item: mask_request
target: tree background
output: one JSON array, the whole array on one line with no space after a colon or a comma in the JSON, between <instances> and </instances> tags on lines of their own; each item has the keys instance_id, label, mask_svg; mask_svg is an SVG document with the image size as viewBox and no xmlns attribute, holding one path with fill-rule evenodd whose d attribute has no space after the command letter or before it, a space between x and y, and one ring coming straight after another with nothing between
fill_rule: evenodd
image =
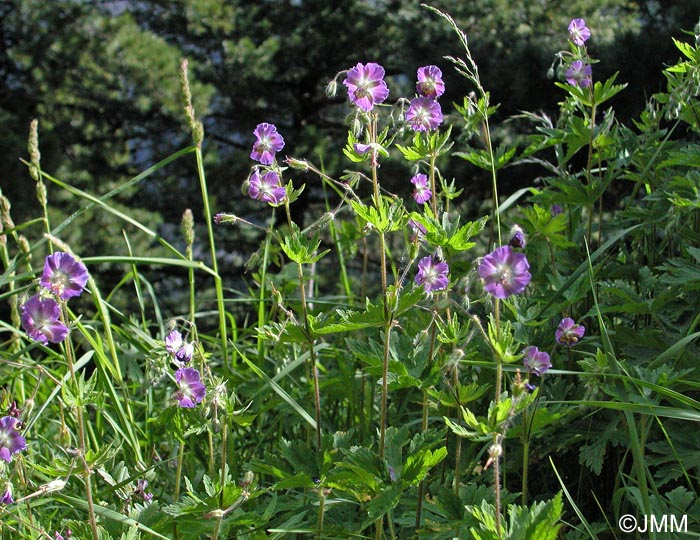
<instances>
[{"instance_id":1,"label":"tree background","mask_svg":"<svg viewBox=\"0 0 700 540\"><path fill-rule=\"evenodd\" d=\"M341 74L337 96L327 97L325 87L339 72L361 62L375 61L386 67L392 100L412 95L416 68L435 63L444 71L448 90L442 102L446 114L472 90L443 57L463 54L450 28L416 2L392 0L272 0L257 2L234 0L46 1L34 0L4 0L0 7L0 118L5 128L0 140L2 192L12 201L15 220L18 224L39 214L31 179L20 158L26 158L28 126L33 117L39 120L43 170L95 195L105 193L131 176L190 143L181 103L178 69L181 58L188 58L196 112L205 124L205 159L214 212L232 210L256 222L265 218L240 190L249 170L253 127L262 121L275 123L287 141L283 154L310 158L337 176L347 165L340 150L345 141L347 107ZM563 4L554 0L519 1L487 0L476 2L436 0L432 5L452 15L467 35L485 87L498 105L496 139L518 140L518 124L503 121L525 110L554 114L559 97L548 75L555 53L566 47L566 26L572 17L584 17L594 33L588 49L602 61L594 66L594 78L603 79L619 70L618 80L644 90L634 92L635 100L622 93L614 104L619 118L625 122L639 114L647 96L663 88L661 70L679 57L670 37L695 27L700 1L580 0ZM180 160L119 197L118 208L136 215L172 242L177 242L181 213L191 207L199 227L203 227L194 160ZM107 214L89 214L64 239L83 255L125 253L122 225ZM488 180L465 161L442 173L464 189L464 212L487 198ZM233 228L219 229L222 265L228 276L242 274L246 240ZM398 193L409 193L410 171L398 160L383 165L383 184ZM535 180L540 170L521 166L502 171L503 193ZM74 212L74 200L49 187L50 209L57 220ZM320 190L309 184L296 208L300 222L308 207L322 201ZM472 144L465 133L457 145Z\"/></svg>"}]
</instances>

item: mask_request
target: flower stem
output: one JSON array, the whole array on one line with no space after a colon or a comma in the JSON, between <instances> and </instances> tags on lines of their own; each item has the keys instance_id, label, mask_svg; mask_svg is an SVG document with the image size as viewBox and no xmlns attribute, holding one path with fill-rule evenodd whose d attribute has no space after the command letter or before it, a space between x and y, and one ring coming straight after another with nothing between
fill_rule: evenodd
<instances>
[{"instance_id":1,"label":"flower stem","mask_svg":"<svg viewBox=\"0 0 700 540\"><path fill-rule=\"evenodd\" d=\"M315 408L316 438L316 447L317 451L321 452L321 423L320 412L321 408L319 379L315 352L314 341L311 335L308 318L308 311L303 268L302 263L297 263L297 271L299 282L301 302L301 314L303 318L303 323L309 347L309 354L310 368L313 381L314 402ZM292 222L288 197L285 200L285 208L290 231L292 230Z\"/></svg>"},{"instance_id":2,"label":"flower stem","mask_svg":"<svg viewBox=\"0 0 700 540\"><path fill-rule=\"evenodd\" d=\"M380 443L379 452L382 460L384 457L386 431L387 427L388 381L391 331L393 319L389 304L387 281L386 242L384 231L379 231L380 255L380 271L384 319L385 319L382 382L382 388L380 412ZM377 152L373 150L371 165L374 203L377 210L381 212L382 201L379 186ZM369 137L371 143L376 143L377 137L377 115L372 115L369 124Z\"/></svg>"},{"instance_id":3,"label":"flower stem","mask_svg":"<svg viewBox=\"0 0 700 540\"><path fill-rule=\"evenodd\" d=\"M78 430L80 458L82 462L82 469L88 513L89 522L92 534L93 540L99 540L99 533L97 528L93 497L90 468L85 457L87 449L85 433L85 428L83 412L83 399L82 390L78 382L74 367L73 350L72 343L70 337L66 342L64 350L69 368L71 380L75 394L78 398L75 406L76 412L76 421ZM61 320L65 325L66 321L64 307L62 304L60 314Z\"/></svg>"}]
</instances>

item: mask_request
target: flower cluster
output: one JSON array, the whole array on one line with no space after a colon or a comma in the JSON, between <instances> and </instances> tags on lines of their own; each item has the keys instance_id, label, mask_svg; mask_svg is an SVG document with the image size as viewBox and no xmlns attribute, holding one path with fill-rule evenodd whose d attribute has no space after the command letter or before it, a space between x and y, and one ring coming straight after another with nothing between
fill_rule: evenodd
<instances>
[{"instance_id":1,"label":"flower cluster","mask_svg":"<svg viewBox=\"0 0 700 540\"><path fill-rule=\"evenodd\" d=\"M256 166L247 182L248 195L252 198L275 206L281 204L286 199L286 189L281 183L279 174L275 167L275 156L285 145L283 137L279 134L275 125L267 123L259 123L253 133L256 138L250 155L251 159L259 162L265 167L262 173Z\"/></svg>"},{"instance_id":2,"label":"flower cluster","mask_svg":"<svg viewBox=\"0 0 700 540\"><path fill-rule=\"evenodd\" d=\"M592 69L590 64L582 59L578 58L570 63L565 74L566 79L569 84L583 88L591 87L592 81ZM585 43L591 36L591 31L586 25L585 20L581 18L577 18L570 21L568 28L569 38L574 45L579 48L585 47Z\"/></svg>"},{"instance_id":3,"label":"flower cluster","mask_svg":"<svg viewBox=\"0 0 700 540\"><path fill-rule=\"evenodd\" d=\"M177 329L172 329L165 338L165 343L166 349L173 357L175 362L180 365L189 363L192 359L194 352L194 344L191 342L186 342L183 338L181 334Z\"/></svg>"},{"instance_id":4,"label":"flower cluster","mask_svg":"<svg viewBox=\"0 0 700 540\"><path fill-rule=\"evenodd\" d=\"M68 334L68 328L61 319L61 311L57 300L66 301L81 294L88 280L88 274L85 265L68 253L56 252L46 257L43 271L40 281L42 292L35 294L24 302L21 309L21 318L22 326L31 338L44 344L62 342Z\"/></svg>"},{"instance_id":5,"label":"flower cluster","mask_svg":"<svg viewBox=\"0 0 700 540\"><path fill-rule=\"evenodd\" d=\"M443 122L443 117L440 105L437 100L444 92L445 86L442 77L442 71L436 66L430 65L419 68L417 72L417 80L416 89L419 95L411 100L405 117L407 122L412 130L417 131L430 131L435 129Z\"/></svg>"},{"instance_id":6,"label":"flower cluster","mask_svg":"<svg viewBox=\"0 0 700 540\"><path fill-rule=\"evenodd\" d=\"M185 340L182 335L177 329L172 329L164 339L166 349L171 356L172 361L178 368L175 373L175 380L178 388L173 396L177 399L179 407L189 408L193 408L204 399L206 392L206 386L202 383L199 371L186 365L192 360L194 352L194 344Z\"/></svg>"}]
</instances>

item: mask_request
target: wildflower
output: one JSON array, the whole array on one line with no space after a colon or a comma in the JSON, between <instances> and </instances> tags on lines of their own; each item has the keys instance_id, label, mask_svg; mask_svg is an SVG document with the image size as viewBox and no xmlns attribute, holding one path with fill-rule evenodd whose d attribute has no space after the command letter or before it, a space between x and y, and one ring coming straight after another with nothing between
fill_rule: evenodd
<instances>
[{"instance_id":1,"label":"wildflower","mask_svg":"<svg viewBox=\"0 0 700 540\"><path fill-rule=\"evenodd\" d=\"M250 178L248 193L251 198L276 205L282 202L286 196L286 191L285 187L281 185L279 175L273 171L269 171L261 176L257 169L256 169Z\"/></svg>"},{"instance_id":2,"label":"wildflower","mask_svg":"<svg viewBox=\"0 0 700 540\"><path fill-rule=\"evenodd\" d=\"M253 132L256 137L256 140L253 146L250 158L265 165L269 165L273 162L275 153L281 150L285 145L283 137L278 133L275 125L267 123L259 123Z\"/></svg>"},{"instance_id":3,"label":"wildflower","mask_svg":"<svg viewBox=\"0 0 700 540\"><path fill-rule=\"evenodd\" d=\"M415 187L415 189L412 195L414 199L418 204L422 204L428 202L432 196L432 192L429 188L427 175L419 173L412 177L410 181Z\"/></svg>"},{"instance_id":4,"label":"wildflower","mask_svg":"<svg viewBox=\"0 0 700 540\"><path fill-rule=\"evenodd\" d=\"M206 393L206 386L201 382L199 372L193 368L181 368L176 371L175 378L178 386L178 390L175 395L180 407L189 408L194 408L196 404L200 403L203 399Z\"/></svg>"},{"instance_id":5,"label":"wildflower","mask_svg":"<svg viewBox=\"0 0 700 540\"><path fill-rule=\"evenodd\" d=\"M56 301L52 298L42 298L37 294L28 299L23 305L21 309L21 318L22 326L31 338L42 343L46 344L47 342L58 343L64 340L68 333L68 328L59 320L60 314L60 310Z\"/></svg>"},{"instance_id":6,"label":"wildflower","mask_svg":"<svg viewBox=\"0 0 700 540\"><path fill-rule=\"evenodd\" d=\"M372 144L354 143L353 147L356 153L360 155L364 155L372 149Z\"/></svg>"},{"instance_id":7,"label":"wildflower","mask_svg":"<svg viewBox=\"0 0 700 540\"><path fill-rule=\"evenodd\" d=\"M189 363L192 359L194 352L194 345L190 342L186 342L175 354L175 358L179 361L183 363Z\"/></svg>"},{"instance_id":8,"label":"wildflower","mask_svg":"<svg viewBox=\"0 0 700 540\"><path fill-rule=\"evenodd\" d=\"M578 46L583 46L585 42L591 37L591 31L586 25L584 18L577 18L570 21L568 28L569 36L573 43Z\"/></svg>"},{"instance_id":9,"label":"wildflower","mask_svg":"<svg viewBox=\"0 0 700 540\"><path fill-rule=\"evenodd\" d=\"M431 99L437 99L445 92L445 86L442 77L442 71L436 66L430 65L419 68L417 72L417 77L418 81L416 85L416 91L422 96Z\"/></svg>"},{"instance_id":10,"label":"wildflower","mask_svg":"<svg viewBox=\"0 0 700 540\"><path fill-rule=\"evenodd\" d=\"M592 67L580 60L574 60L570 65L565 74L567 82L572 85L584 88L589 87L592 83Z\"/></svg>"},{"instance_id":11,"label":"wildflower","mask_svg":"<svg viewBox=\"0 0 700 540\"><path fill-rule=\"evenodd\" d=\"M560 205L556 204L553 204L550 209L551 216L554 217L558 215L563 213L563 209Z\"/></svg>"},{"instance_id":12,"label":"wildflower","mask_svg":"<svg viewBox=\"0 0 700 540\"><path fill-rule=\"evenodd\" d=\"M445 262L439 262L431 256L427 256L418 261L418 272L415 278L415 282L423 287L426 294L436 291L445 289L449 283L448 276L449 268Z\"/></svg>"},{"instance_id":13,"label":"wildflower","mask_svg":"<svg viewBox=\"0 0 700 540\"><path fill-rule=\"evenodd\" d=\"M576 324L572 318L566 317L560 323L555 333L556 341L560 344L566 346L572 346L579 342L584 335L585 331L585 327L581 325Z\"/></svg>"},{"instance_id":14,"label":"wildflower","mask_svg":"<svg viewBox=\"0 0 700 540\"><path fill-rule=\"evenodd\" d=\"M88 280L88 275L86 267L82 262L78 261L68 253L62 252L56 252L46 257L43 273L41 279L41 285L63 300L79 296L82 292Z\"/></svg>"},{"instance_id":15,"label":"wildflower","mask_svg":"<svg viewBox=\"0 0 700 540\"><path fill-rule=\"evenodd\" d=\"M437 128L443 122L443 117L440 105L437 101L424 97L418 97L411 100L410 104L405 116L407 122L413 131L429 131Z\"/></svg>"},{"instance_id":16,"label":"wildflower","mask_svg":"<svg viewBox=\"0 0 700 540\"><path fill-rule=\"evenodd\" d=\"M534 373L539 376L543 375L551 366L550 356L547 352L541 351L535 346L528 346L523 350L524 356L524 365L530 373Z\"/></svg>"},{"instance_id":17,"label":"wildflower","mask_svg":"<svg viewBox=\"0 0 700 540\"><path fill-rule=\"evenodd\" d=\"M9 505L14 503L14 500L12 496L12 487L9 481L6 485L6 489L4 494L0 498L0 505Z\"/></svg>"},{"instance_id":18,"label":"wildflower","mask_svg":"<svg viewBox=\"0 0 700 540\"><path fill-rule=\"evenodd\" d=\"M0 459L10 463L12 455L25 449L26 447L26 442L16 429L17 419L9 416L6 416L0 419Z\"/></svg>"},{"instance_id":19,"label":"wildflower","mask_svg":"<svg viewBox=\"0 0 700 540\"><path fill-rule=\"evenodd\" d=\"M346 78L343 84L347 87L350 101L362 110L367 112L372 110L375 104L379 104L385 101L389 94L389 90L384 79L385 71L383 67L375 63L368 63L365 65L359 62L356 66L349 70Z\"/></svg>"},{"instance_id":20,"label":"wildflower","mask_svg":"<svg viewBox=\"0 0 700 540\"><path fill-rule=\"evenodd\" d=\"M427 231L425 227L419 222L413 219L409 219L408 224L411 229L413 234L411 237L411 243L421 239L425 237Z\"/></svg>"},{"instance_id":21,"label":"wildflower","mask_svg":"<svg viewBox=\"0 0 700 540\"><path fill-rule=\"evenodd\" d=\"M524 249L526 245L526 239L524 233L521 227L516 224L511 229L511 237L509 241L508 245L514 248Z\"/></svg>"},{"instance_id":22,"label":"wildflower","mask_svg":"<svg viewBox=\"0 0 700 540\"><path fill-rule=\"evenodd\" d=\"M174 329L166 336L165 341L166 350L178 361L176 363L186 364L190 362L194 353L194 347L193 343L185 341L178 330Z\"/></svg>"},{"instance_id":23,"label":"wildflower","mask_svg":"<svg viewBox=\"0 0 700 540\"><path fill-rule=\"evenodd\" d=\"M172 330L165 338L165 342L166 350L172 354L176 354L180 349L183 345L184 342L181 333L177 330Z\"/></svg>"},{"instance_id":24,"label":"wildflower","mask_svg":"<svg viewBox=\"0 0 700 540\"><path fill-rule=\"evenodd\" d=\"M137 482L136 487L133 493L133 496L141 497L144 502L152 502L153 494L149 492L145 492L148 486L148 481L145 479L139 479Z\"/></svg>"},{"instance_id":25,"label":"wildflower","mask_svg":"<svg viewBox=\"0 0 700 540\"><path fill-rule=\"evenodd\" d=\"M513 294L521 294L531 279L528 260L523 253L514 252L510 246L500 246L483 258L478 268L479 275L485 282L484 288L487 292L500 299L504 299Z\"/></svg>"}]
</instances>

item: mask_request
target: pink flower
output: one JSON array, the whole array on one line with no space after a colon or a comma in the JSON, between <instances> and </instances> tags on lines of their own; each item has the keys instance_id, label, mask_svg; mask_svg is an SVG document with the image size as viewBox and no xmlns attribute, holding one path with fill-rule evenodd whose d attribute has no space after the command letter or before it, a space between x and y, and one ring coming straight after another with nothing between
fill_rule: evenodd
<instances>
[{"instance_id":1,"label":"pink flower","mask_svg":"<svg viewBox=\"0 0 700 540\"><path fill-rule=\"evenodd\" d=\"M431 256L427 256L418 261L418 272L415 278L415 282L423 287L426 294L439 290L445 289L449 282L448 276L449 270L448 265L444 262L439 261Z\"/></svg>"}]
</instances>

